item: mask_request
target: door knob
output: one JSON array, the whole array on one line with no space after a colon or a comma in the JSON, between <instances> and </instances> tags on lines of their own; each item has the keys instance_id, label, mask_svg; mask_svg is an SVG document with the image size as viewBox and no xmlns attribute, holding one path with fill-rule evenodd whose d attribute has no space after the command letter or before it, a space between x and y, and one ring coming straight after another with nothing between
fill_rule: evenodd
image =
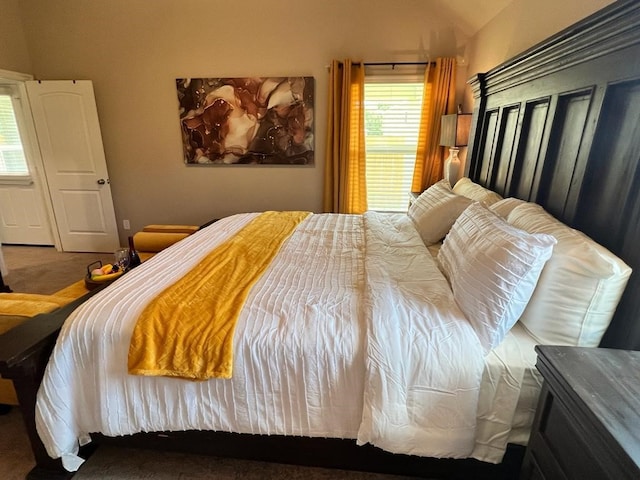
<instances>
[{"instance_id":1,"label":"door knob","mask_svg":"<svg viewBox=\"0 0 640 480\"><path fill-rule=\"evenodd\" d=\"M105 179L100 179L96 182L100 185L104 185L106 183Z\"/></svg>"}]
</instances>

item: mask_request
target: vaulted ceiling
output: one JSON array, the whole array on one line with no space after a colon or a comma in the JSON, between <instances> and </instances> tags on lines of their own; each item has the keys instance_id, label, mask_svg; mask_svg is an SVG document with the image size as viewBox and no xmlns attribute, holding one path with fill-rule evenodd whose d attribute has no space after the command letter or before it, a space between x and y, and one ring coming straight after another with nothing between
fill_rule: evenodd
<instances>
[{"instance_id":1,"label":"vaulted ceiling","mask_svg":"<svg viewBox=\"0 0 640 480\"><path fill-rule=\"evenodd\" d=\"M443 16L453 18L459 29L466 35L471 37L514 0L423 0L431 3Z\"/></svg>"}]
</instances>

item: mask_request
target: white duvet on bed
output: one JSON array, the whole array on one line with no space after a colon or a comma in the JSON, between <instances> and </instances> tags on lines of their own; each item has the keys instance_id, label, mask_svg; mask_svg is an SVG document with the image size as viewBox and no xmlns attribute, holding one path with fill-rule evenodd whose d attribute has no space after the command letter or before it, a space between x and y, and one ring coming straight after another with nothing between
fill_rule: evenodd
<instances>
[{"instance_id":1,"label":"white duvet on bed","mask_svg":"<svg viewBox=\"0 0 640 480\"><path fill-rule=\"evenodd\" d=\"M363 216L339 215L311 215L301 224L254 287L238 321L234 343L234 378L196 382L173 378L132 376L127 373L128 342L136 319L148 301L194 266L206 253L258 215L246 214L228 217L161 252L83 304L65 322L38 393L36 416L38 431L50 456L61 457L66 468L75 471L82 461L76 455L79 443L88 442L91 431L113 436L145 431L208 430L320 437L355 438L393 452L440 457L469 457L476 441L476 412L484 361L480 345L472 329L455 304L451 291L407 216L368 213Z\"/></svg>"}]
</instances>

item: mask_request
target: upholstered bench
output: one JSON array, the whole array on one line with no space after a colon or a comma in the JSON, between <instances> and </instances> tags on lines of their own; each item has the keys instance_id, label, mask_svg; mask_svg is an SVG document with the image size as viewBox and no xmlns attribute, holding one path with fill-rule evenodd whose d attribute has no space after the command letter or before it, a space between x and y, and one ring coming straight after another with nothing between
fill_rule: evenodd
<instances>
[{"instance_id":1,"label":"upholstered bench","mask_svg":"<svg viewBox=\"0 0 640 480\"><path fill-rule=\"evenodd\" d=\"M89 292L82 277L76 282L50 295L45 295L25 293L0 293L0 335L21 323L28 318L44 313L50 313ZM148 225L134 235L134 245L143 261L154 255L158 252L197 231L199 227L187 225ZM0 378L0 414L4 409L2 405L18 405L13 383L9 380Z\"/></svg>"},{"instance_id":2,"label":"upholstered bench","mask_svg":"<svg viewBox=\"0 0 640 480\"><path fill-rule=\"evenodd\" d=\"M133 237L134 246L143 261L156 253L181 240L197 231L200 227L189 225L158 225L154 224L145 226L142 231L135 233Z\"/></svg>"},{"instance_id":3,"label":"upholstered bench","mask_svg":"<svg viewBox=\"0 0 640 480\"><path fill-rule=\"evenodd\" d=\"M0 334L4 333L29 318L42 313L49 313L69 303L83 294L86 293L86 289L82 288L72 289L70 286L52 295L46 295L22 293L0 293ZM18 403L13 384L10 380L0 378L0 404L11 405L17 405ZM83 288L85 282L80 282Z\"/></svg>"},{"instance_id":4,"label":"upholstered bench","mask_svg":"<svg viewBox=\"0 0 640 480\"><path fill-rule=\"evenodd\" d=\"M0 378L0 415L5 414L10 410L10 405L18 405L18 402L16 394L12 381ZM1 334L9 330L15 326L23 322L27 317L15 315L0 315L0 334Z\"/></svg>"}]
</instances>

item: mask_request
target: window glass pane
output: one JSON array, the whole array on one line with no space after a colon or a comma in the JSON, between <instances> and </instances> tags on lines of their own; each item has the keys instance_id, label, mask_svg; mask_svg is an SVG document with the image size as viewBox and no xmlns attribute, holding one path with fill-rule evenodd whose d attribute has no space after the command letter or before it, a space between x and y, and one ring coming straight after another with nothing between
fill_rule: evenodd
<instances>
[{"instance_id":1,"label":"window glass pane","mask_svg":"<svg viewBox=\"0 0 640 480\"><path fill-rule=\"evenodd\" d=\"M11 98L9 95L0 95L0 175L26 175L29 173L18 128Z\"/></svg>"},{"instance_id":2,"label":"window glass pane","mask_svg":"<svg viewBox=\"0 0 640 480\"><path fill-rule=\"evenodd\" d=\"M368 206L370 210L391 211L406 211L408 204L408 196L410 192L415 161L422 103L423 83L419 82L380 82L369 83L365 83L365 129L366 171Z\"/></svg>"}]
</instances>

